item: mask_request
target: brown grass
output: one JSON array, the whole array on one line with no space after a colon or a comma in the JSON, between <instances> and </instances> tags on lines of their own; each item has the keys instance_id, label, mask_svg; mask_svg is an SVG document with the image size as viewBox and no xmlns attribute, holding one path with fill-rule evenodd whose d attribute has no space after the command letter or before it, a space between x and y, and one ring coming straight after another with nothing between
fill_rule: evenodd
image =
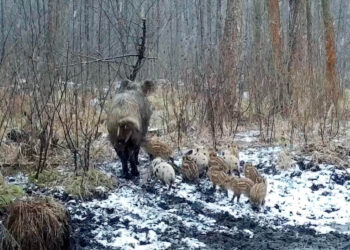
<instances>
[{"instance_id":1,"label":"brown grass","mask_svg":"<svg viewBox=\"0 0 350 250\"><path fill-rule=\"evenodd\" d=\"M55 202L48 200L39 199L39 200L18 201L8 207L8 215L5 227L7 232L2 241L2 245L3 249L16 249L16 245L19 245L22 250L29 249L27 250L68 249L69 242L68 240L69 234L68 215L63 206Z\"/></svg>"},{"instance_id":2,"label":"brown grass","mask_svg":"<svg viewBox=\"0 0 350 250\"><path fill-rule=\"evenodd\" d=\"M3 249L11 249L18 244L22 250L26 249L31 250L58 249L68 249L69 226L68 225L68 215L62 206L54 201L40 199L38 200L17 201L8 208L8 215L5 227L7 229L7 233L3 239L2 244Z\"/></svg>"}]
</instances>

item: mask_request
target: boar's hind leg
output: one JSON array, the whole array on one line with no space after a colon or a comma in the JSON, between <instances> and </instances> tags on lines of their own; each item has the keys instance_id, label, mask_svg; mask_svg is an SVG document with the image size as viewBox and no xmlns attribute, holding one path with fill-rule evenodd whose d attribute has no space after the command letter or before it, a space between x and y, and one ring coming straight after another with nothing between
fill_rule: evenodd
<instances>
[{"instance_id":1,"label":"boar's hind leg","mask_svg":"<svg viewBox=\"0 0 350 250\"><path fill-rule=\"evenodd\" d=\"M128 166L128 161L129 155L127 151L118 151L117 153L119 157L120 158L122 163L123 177L127 179L130 179L131 177L130 173L129 175Z\"/></svg>"},{"instance_id":2,"label":"boar's hind leg","mask_svg":"<svg viewBox=\"0 0 350 250\"><path fill-rule=\"evenodd\" d=\"M130 158L131 170L132 175L135 176L139 176L139 172L137 168L138 162L138 155L140 148L141 147L138 147L134 149L132 154Z\"/></svg>"}]
</instances>

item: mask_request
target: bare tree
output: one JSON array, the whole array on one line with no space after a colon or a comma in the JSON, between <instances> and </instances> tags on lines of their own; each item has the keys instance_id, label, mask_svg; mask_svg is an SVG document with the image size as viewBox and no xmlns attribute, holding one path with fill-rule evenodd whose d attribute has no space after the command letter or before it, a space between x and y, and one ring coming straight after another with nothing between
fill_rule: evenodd
<instances>
[{"instance_id":1,"label":"bare tree","mask_svg":"<svg viewBox=\"0 0 350 250\"><path fill-rule=\"evenodd\" d=\"M287 89L288 93L290 97L292 96L294 87L296 82L302 82L301 78L305 75L305 71L307 59L307 29L305 19L306 21L306 1L297 1L289 0L290 7L289 30L289 42L290 54L288 66L289 78Z\"/></svg>"},{"instance_id":2,"label":"bare tree","mask_svg":"<svg viewBox=\"0 0 350 250\"><path fill-rule=\"evenodd\" d=\"M269 25L269 29L270 37L273 53L273 57L274 65L277 77L276 79L278 84L277 88L279 88L279 97L280 103L284 105L284 97L283 97L286 92L286 87L284 82L282 78L283 76L283 66L282 62L283 58L283 45L281 25L280 18L280 12L278 0L268 0Z\"/></svg>"},{"instance_id":3,"label":"bare tree","mask_svg":"<svg viewBox=\"0 0 350 250\"><path fill-rule=\"evenodd\" d=\"M333 104L337 107L339 96L339 88L337 78L337 74L336 63L337 59L336 54L335 35L332 16L330 10L330 4L329 0L322 0L323 19L324 23L325 31L325 39L326 61L326 91L327 99L332 100Z\"/></svg>"}]
</instances>

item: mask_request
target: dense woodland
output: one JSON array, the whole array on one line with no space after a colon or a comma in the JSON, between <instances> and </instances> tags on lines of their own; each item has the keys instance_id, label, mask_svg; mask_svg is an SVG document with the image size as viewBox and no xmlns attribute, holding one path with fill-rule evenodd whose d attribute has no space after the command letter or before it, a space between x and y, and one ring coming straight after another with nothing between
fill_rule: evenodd
<instances>
[{"instance_id":1,"label":"dense woodland","mask_svg":"<svg viewBox=\"0 0 350 250\"><path fill-rule=\"evenodd\" d=\"M233 134L242 126L255 124L259 128L262 141L272 143L282 137L292 145L297 138L306 143L315 138L325 143L337 135L348 115L347 111L349 78L349 40L350 4L343 0L330 1L242 0L171 1L151 0L138 1L42 0L19 1L1 0L0 13L1 32L0 47L1 110L0 125L2 139L11 128L20 128L37 137L37 162L39 170L45 166L49 145L59 134L61 146L70 150L76 166L89 166L89 149L103 127L104 111L109 99L115 92L116 81L124 79L157 79L161 88L160 100L162 113L161 125L166 133L175 132L178 145L190 127L208 128L214 148L218 137L224 134Z\"/></svg>"},{"instance_id":2,"label":"dense woodland","mask_svg":"<svg viewBox=\"0 0 350 250\"><path fill-rule=\"evenodd\" d=\"M257 249L348 249L350 238L350 143L350 0L0 0L0 249Z\"/></svg>"}]
</instances>

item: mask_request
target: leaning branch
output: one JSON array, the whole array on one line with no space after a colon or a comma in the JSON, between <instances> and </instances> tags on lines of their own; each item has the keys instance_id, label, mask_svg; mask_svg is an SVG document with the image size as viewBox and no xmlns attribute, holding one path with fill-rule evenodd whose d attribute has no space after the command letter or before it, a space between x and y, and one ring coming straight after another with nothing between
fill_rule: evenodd
<instances>
[{"instance_id":1,"label":"leaning branch","mask_svg":"<svg viewBox=\"0 0 350 250\"><path fill-rule=\"evenodd\" d=\"M75 66L83 64L84 65L92 63L100 62L107 63L113 62L117 63L121 63L122 62L117 62L117 59L120 59L130 57L139 57L139 55L137 54L129 54L125 55L122 55L105 58L98 58L90 56L84 55L80 55L78 56L89 58L93 60L88 61L84 61L77 63L66 65L61 65L59 66L60 68L70 66ZM155 57L144 57L144 59L148 59L151 60L158 59Z\"/></svg>"},{"instance_id":2,"label":"leaning branch","mask_svg":"<svg viewBox=\"0 0 350 250\"><path fill-rule=\"evenodd\" d=\"M142 65L142 62L145 58L144 54L145 54L146 35L146 19L142 19L142 35L140 44L138 44L138 57L136 62L133 68L132 72L129 77L130 80L133 81L135 80L136 76Z\"/></svg>"}]
</instances>

